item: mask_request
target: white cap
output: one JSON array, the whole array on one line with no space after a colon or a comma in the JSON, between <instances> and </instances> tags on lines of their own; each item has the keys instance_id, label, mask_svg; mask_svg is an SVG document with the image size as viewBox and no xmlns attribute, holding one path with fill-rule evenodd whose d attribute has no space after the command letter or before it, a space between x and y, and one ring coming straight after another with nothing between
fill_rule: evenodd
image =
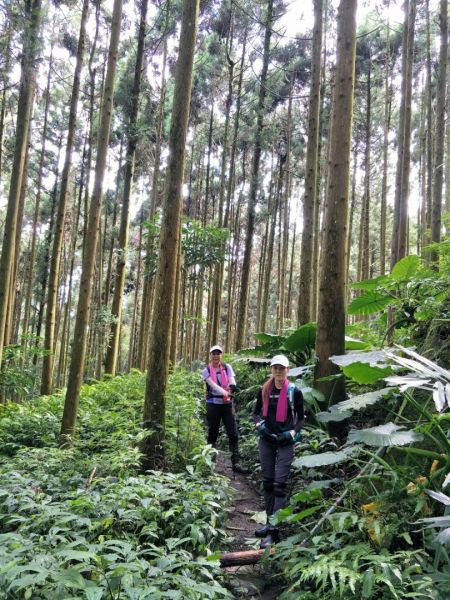
<instances>
[{"instance_id":1,"label":"white cap","mask_svg":"<svg viewBox=\"0 0 450 600\"><path fill-rule=\"evenodd\" d=\"M283 355L276 355L271 359L270 366L279 365L283 366L284 367L289 367L289 362L287 357Z\"/></svg>"},{"instance_id":2,"label":"white cap","mask_svg":"<svg viewBox=\"0 0 450 600\"><path fill-rule=\"evenodd\" d=\"M219 345L213 345L210 349L210 353L212 353L214 351L220 351L220 353L223 353L223 350L221 346Z\"/></svg>"}]
</instances>

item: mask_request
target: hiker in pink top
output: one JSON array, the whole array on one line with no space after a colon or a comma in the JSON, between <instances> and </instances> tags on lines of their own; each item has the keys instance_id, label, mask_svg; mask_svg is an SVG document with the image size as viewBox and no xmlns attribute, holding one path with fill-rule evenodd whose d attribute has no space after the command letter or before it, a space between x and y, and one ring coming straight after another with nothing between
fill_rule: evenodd
<instances>
[{"instance_id":1,"label":"hiker in pink top","mask_svg":"<svg viewBox=\"0 0 450 600\"><path fill-rule=\"evenodd\" d=\"M271 360L271 376L258 393L253 415L253 419L259 436L259 452L267 518L267 524L255 531L255 536L264 538L260 544L260 548L265 548L278 541L279 535L278 530L269 522L269 517L278 510L285 507L287 502L287 483L294 454L294 445L300 435L300 430L304 423L303 395L299 389L288 381L289 361L285 355L276 355Z\"/></svg>"},{"instance_id":2,"label":"hiker in pink top","mask_svg":"<svg viewBox=\"0 0 450 600\"><path fill-rule=\"evenodd\" d=\"M221 346L215 345L210 348L210 363L203 371L202 375L206 385L206 412L208 428L208 443L215 448L222 420L228 436L231 455L232 468L234 472L246 474L250 471L239 463L238 431L233 404L233 399L236 388L235 375L232 366L221 361L223 350Z\"/></svg>"}]
</instances>

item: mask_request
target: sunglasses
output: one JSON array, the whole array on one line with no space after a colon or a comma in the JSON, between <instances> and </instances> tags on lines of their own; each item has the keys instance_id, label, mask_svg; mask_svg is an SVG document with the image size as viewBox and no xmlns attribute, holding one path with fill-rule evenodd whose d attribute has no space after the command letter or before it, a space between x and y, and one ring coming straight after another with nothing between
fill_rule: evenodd
<instances>
[{"instance_id":1,"label":"sunglasses","mask_svg":"<svg viewBox=\"0 0 450 600\"><path fill-rule=\"evenodd\" d=\"M222 353L220 351L216 350L214 351L210 354L217 355L221 355Z\"/></svg>"}]
</instances>

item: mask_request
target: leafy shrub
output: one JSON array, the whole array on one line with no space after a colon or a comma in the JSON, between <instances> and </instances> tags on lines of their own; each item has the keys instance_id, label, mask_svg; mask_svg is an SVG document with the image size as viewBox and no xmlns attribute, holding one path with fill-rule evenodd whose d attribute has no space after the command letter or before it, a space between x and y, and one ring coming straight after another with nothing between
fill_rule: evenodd
<instances>
[{"instance_id":1,"label":"leafy shrub","mask_svg":"<svg viewBox=\"0 0 450 600\"><path fill-rule=\"evenodd\" d=\"M137 372L82 386L76 441L71 449L59 449L57 445L63 402L62 395L36 398L25 404L0 405L0 597L6 600L66 600L70 598L100 599L189 598L229 598L217 562L207 558L226 536L220 525L225 521L228 496L225 480L211 471L211 451L204 447L201 382L197 373L175 372L170 377L167 405L167 451L169 462L179 472L138 474L140 458L138 443L140 435L145 382L144 374Z\"/></svg>"}]
</instances>

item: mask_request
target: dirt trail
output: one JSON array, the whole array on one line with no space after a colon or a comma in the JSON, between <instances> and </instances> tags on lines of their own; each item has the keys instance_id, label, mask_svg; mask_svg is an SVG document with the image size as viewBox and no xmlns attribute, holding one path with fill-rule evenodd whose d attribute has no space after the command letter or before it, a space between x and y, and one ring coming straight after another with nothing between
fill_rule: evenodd
<instances>
[{"instance_id":1,"label":"dirt trail","mask_svg":"<svg viewBox=\"0 0 450 600\"><path fill-rule=\"evenodd\" d=\"M230 479L230 485L236 491L233 504L234 508L229 516L226 527L229 534L233 538L226 551L248 550L259 546L254 534L255 529L260 525L250 518L262 510L260 497L245 475L232 472L229 456L221 451L217 458L216 471ZM233 576L232 582L235 598L258 598L262 600L273 600L277 598L278 586L272 587L269 575L264 567L260 565L231 567L224 569Z\"/></svg>"}]
</instances>

